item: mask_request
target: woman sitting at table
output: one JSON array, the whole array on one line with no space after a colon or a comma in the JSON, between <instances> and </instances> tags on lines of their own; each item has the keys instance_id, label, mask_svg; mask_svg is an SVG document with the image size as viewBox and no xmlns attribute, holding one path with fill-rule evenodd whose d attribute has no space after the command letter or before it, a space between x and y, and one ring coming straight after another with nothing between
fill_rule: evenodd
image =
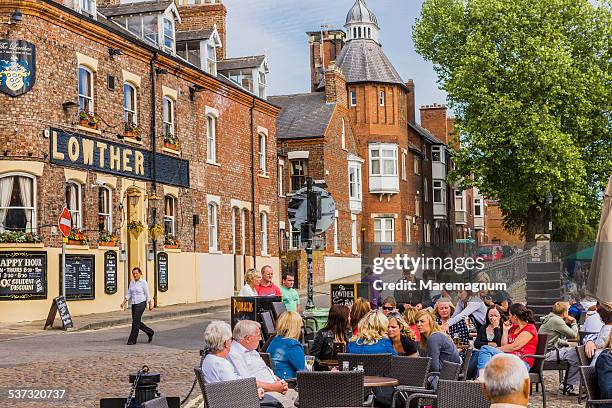
<instances>
[{"instance_id":1,"label":"woman sitting at table","mask_svg":"<svg viewBox=\"0 0 612 408\"><path fill-rule=\"evenodd\" d=\"M469 329L465 321L466 320L460 320L456 323L452 325L447 325L455 309L451 299L443 297L436 302L434 309L434 315L436 318L436 322L441 328L445 332L453 339L458 338L459 343L466 346L469 342Z\"/></svg>"},{"instance_id":2,"label":"woman sitting at table","mask_svg":"<svg viewBox=\"0 0 612 408\"><path fill-rule=\"evenodd\" d=\"M415 317L418 311L416 308L410 307L412 308L406 308L403 313L402 316L405 321L408 325L415 337L415 341L420 341L420 334L416 326L416 321Z\"/></svg>"},{"instance_id":3,"label":"woman sitting at table","mask_svg":"<svg viewBox=\"0 0 612 408\"><path fill-rule=\"evenodd\" d=\"M350 337L351 329L349 323L349 308L344 305L332 305L329 311L327 322L325 326L315 334L312 350L309 350L309 354L315 356L315 370L320 371L326 371L330 368L319 365L321 360L329 360L333 359L334 344L342 344L344 350Z\"/></svg>"},{"instance_id":4,"label":"woman sitting at table","mask_svg":"<svg viewBox=\"0 0 612 408\"><path fill-rule=\"evenodd\" d=\"M509 307L510 319L503 324L502 329L501 347L493 347L489 345L484 345L480 350L478 354L478 362L479 378L482 378L482 372L487 364L494 355L501 353L509 353L514 354L522 358L529 371L534 362L534 357L521 357L529 354L535 354L538 342L538 337L537 330L534 324L533 315L532 311L522 304L518 303L514 303Z\"/></svg>"},{"instance_id":5,"label":"woman sitting at table","mask_svg":"<svg viewBox=\"0 0 612 408\"><path fill-rule=\"evenodd\" d=\"M478 349L486 345L494 347L501 346L503 332L502 328L503 322L498 305L490 308L487 312L485 323L479 330L473 346Z\"/></svg>"},{"instance_id":6,"label":"woman sitting at table","mask_svg":"<svg viewBox=\"0 0 612 408\"><path fill-rule=\"evenodd\" d=\"M358 334L352 337L347 346L347 352L355 354L370 354L389 353L393 355L398 355L387 335L388 327L388 320L381 311L376 310L372 310L361 319L358 326Z\"/></svg>"},{"instance_id":7,"label":"woman sitting at table","mask_svg":"<svg viewBox=\"0 0 612 408\"><path fill-rule=\"evenodd\" d=\"M238 296L258 296L258 295L255 289L260 283L262 278L261 272L255 269L251 268L246 272L245 277L245 284L243 288L239 291Z\"/></svg>"},{"instance_id":8,"label":"woman sitting at table","mask_svg":"<svg viewBox=\"0 0 612 408\"><path fill-rule=\"evenodd\" d=\"M277 321L276 329L278 333L269 344L267 351L270 355L275 367L274 371L276 376L284 380L296 377L296 372L305 370L305 354L303 346L299 341L302 325L302 317L296 312L289 311L281 314Z\"/></svg>"},{"instance_id":9,"label":"woman sitting at table","mask_svg":"<svg viewBox=\"0 0 612 408\"><path fill-rule=\"evenodd\" d=\"M394 348L398 355L414 357L418 356L417 344L415 341L415 337L408 325L399 313L392 313L387 315L388 323L388 329L387 333L389 338L392 343Z\"/></svg>"},{"instance_id":10,"label":"woman sitting at table","mask_svg":"<svg viewBox=\"0 0 612 408\"><path fill-rule=\"evenodd\" d=\"M431 313L427 310L421 310L416 314L417 327L420 332L421 336L419 351L419 356L426 356L431 357L430 372L439 372L443 362L447 361L455 363L461 363L461 359L458 350L449 336L441 330L435 321ZM428 379L434 389L438 379L433 376Z\"/></svg>"},{"instance_id":11,"label":"woman sitting at table","mask_svg":"<svg viewBox=\"0 0 612 408\"><path fill-rule=\"evenodd\" d=\"M353 335L357 335L358 331L358 325L361 320L371 309L370 302L362 298L357 298L351 308L350 313L350 320L351 330Z\"/></svg>"}]
</instances>

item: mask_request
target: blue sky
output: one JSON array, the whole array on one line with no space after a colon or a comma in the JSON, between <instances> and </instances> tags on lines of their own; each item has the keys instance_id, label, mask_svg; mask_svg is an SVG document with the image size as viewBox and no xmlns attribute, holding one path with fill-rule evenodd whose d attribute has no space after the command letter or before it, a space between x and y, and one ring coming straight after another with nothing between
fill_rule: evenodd
<instances>
[{"instance_id":1,"label":"blue sky","mask_svg":"<svg viewBox=\"0 0 612 408\"><path fill-rule=\"evenodd\" d=\"M342 29L348 11L356 0L222 0L228 10L227 23L227 56L253 55L267 53L271 72L268 79L270 95L297 93L310 91L309 52L306 31L315 31L320 29L321 24L329 24ZM381 28L381 43L386 54L404 80L413 79L415 83L416 106L435 103L445 103L445 93L439 90L436 83L436 76L431 64L420 57L415 51L411 35L412 27L420 12L422 0L367 0L368 6L377 17Z\"/></svg>"}]
</instances>

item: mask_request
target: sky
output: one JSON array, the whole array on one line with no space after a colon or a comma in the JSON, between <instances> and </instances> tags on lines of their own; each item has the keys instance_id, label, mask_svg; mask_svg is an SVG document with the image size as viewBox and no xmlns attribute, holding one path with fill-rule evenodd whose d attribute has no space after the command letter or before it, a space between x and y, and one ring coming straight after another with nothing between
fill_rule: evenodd
<instances>
[{"instance_id":1,"label":"sky","mask_svg":"<svg viewBox=\"0 0 612 408\"><path fill-rule=\"evenodd\" d=\"M343 28L346 15L356 0L222 0L227 9L227 57L267 54L270 68L268 79L268 95L277 95L310 92L309 46L306 32L320 30L321 24L329 24L336 28ZM415 51L411 34L413 25L420 12L422 0L366 0L369 8L377 17L381 31L381 42L385 53L404 80L413 79L415 83L416 106L436 103L441 104L446 102L445 93L438 89L436 82L437 78L431 63L422 59Z\"/></svg>"}]
</instances>

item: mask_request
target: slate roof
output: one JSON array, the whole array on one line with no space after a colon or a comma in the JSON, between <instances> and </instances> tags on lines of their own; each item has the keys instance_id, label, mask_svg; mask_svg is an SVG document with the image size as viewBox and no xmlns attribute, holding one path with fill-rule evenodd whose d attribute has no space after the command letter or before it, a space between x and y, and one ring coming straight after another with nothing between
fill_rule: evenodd
<instances>
[{"instance_id":1,"label":"slate roof","mask_svg":"<svg viewBox=\"0 0 612 408\"><path fill-rule=\"evenodd\" d=\"M418 133L431 143L433 144L440 145L445 145L445 143L438 138L429 131L418 124L414 123L409 123L410 128L411 127Z\"/></svg>"},{"instance_id":2,"label":"slate roof","mask_svg":"<svg viewBox=\"0 0 612 408\"><path fill-rule=\"evenodd\" d=\"M277 96L268 97L269 102L282 108L277 120L277 137L279 140L284 139L297 139L323 137L336 105L326 103L325 93L310 93L306 94L301 94Z\"/></svg>"},{"instance_id":3,"label":"slate roof","mask_svg":"<svg viewBox=\"0 0 612 408\"><path fill-rule=\"evenodd\" d=\"M252 56L232 58L228 58L217 62L217 71L225 71L259 67L265 59L265 55L258 55L256 56Z\"/></svg>"},{"instance_id":4,"label":"slate roof","mask_svg":"<svg viewBox=\"0 0 612 408\"><path fill-rule=\"evenodd\" d=\"M353 6L349 11L347 15L345 24L356 23L372 23L378 27L378 22L376 17L368 8L364 0L357 0Z\"/></svg>"},{"instance_id":5,"label":"slate roof","mask_svg":"<svg viewBox=\"0 0 612 408\"><path fill-rule=\"evenodd\" d=\"M189 31L177 31L175 34L176 40L177 42L197 40L204 40L209 39L213 32L213 27L208 29L197 30Z\"/></svg>"},{"instance_id":6,"label":"slate roof","mask_svg":"<svg viewBox=\"0 0 612 408\"><path fill-rule=\"evenodd\" d=\"M114 6L102 7L98 6L97 11L108 17L112 17L144 13L157 13L165 11L173 2L173 0L164 0L162 1L156 0L154 1L137 2L131 3L121 4Z\"/></svg>"},{"instance_id":7,"label":"slate roof","mask_svg":"<svg viewBox=\"0 0 612 408\"><path fill-rule=\"evenodd\" d=\"M349 41L345 44L336 60L336 65L341 68L344 75L348 83L363 82L376 82L383 83L400 84L405 87L404 82L384 53L381 46L371 39L354 39Z\"/></svg>"}]
</instances>

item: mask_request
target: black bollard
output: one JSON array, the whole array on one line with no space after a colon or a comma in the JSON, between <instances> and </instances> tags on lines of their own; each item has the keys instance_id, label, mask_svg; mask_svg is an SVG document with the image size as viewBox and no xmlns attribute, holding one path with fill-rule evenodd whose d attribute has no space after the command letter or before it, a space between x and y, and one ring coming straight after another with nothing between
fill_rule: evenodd
<instances>
[{"instance_id":1,"label":"black bollard","mask_svg":"<svg viewBox=\"0 0 612 408\"><path fill-rule=\"evenodd\" d=\"M141 404L157 397L158 396L157 387L160 380L160 373L152 373L146 372L141 374L137 384L134 391L134 398L138 404ZM136 379L137 374L129 374L129 381L132 385Z\"/></svg>"}]
</instances>

